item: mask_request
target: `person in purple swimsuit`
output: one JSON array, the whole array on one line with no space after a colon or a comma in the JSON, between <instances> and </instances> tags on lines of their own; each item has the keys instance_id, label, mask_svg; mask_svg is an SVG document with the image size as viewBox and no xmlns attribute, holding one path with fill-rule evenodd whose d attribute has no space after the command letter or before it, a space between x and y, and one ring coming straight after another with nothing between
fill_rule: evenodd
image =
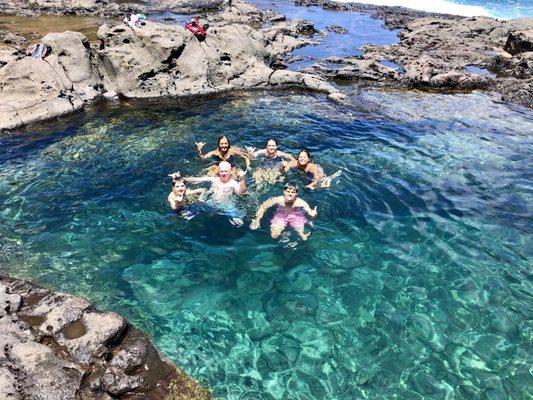
<instances>
[{"instance_id":1,"label":"person in purple swimsuit","mask_svg":"<svg viewBox=\"0 0 533 400\"><path fill-rule=\"evenodd\" d=\"M278 239L288 225L293 228L303 241L307 239L311 232L304 233L304 226L307 221L306 214L314 218L317 214L317 207L311 209L308 203L298 197L298 186L295 182L290 182L285 185L283 196L272 197L261 204L256 212L256 216L252 221L250 227L253 230L258 229L260 225L260 221L266 211L272 206L277 205L276 213L271 221L271 235L273 239Z\"/></svg>"}]
</instances>

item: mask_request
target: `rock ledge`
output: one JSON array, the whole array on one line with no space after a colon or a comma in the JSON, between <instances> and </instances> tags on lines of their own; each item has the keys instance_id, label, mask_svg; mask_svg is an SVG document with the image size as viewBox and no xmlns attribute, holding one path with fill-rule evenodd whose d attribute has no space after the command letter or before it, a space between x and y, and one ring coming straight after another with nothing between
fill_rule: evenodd
<instances>
[{"instance_id":1,"label":"rock ledge","mask_svg":"<svg viewBox=\"0 0 533 400\"><path fill-rule=\"evenodd\" d=\"M112 312L103 313L95 309L88 300L63 293L54 292L28 282L0 275L0 340L3 346L0 355L0 398L19 399L65 400L74 399L177 399L206 400L211 398L210 393L170 363L162 359L160 355L146 335L132 326L120 316Z\"/></svg>"}]
</instances>

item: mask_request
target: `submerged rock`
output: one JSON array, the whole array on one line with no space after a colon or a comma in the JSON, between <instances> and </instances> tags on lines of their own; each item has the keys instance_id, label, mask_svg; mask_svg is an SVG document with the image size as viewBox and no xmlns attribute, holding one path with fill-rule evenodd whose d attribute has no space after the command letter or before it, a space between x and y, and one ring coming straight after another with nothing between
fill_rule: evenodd
<instances>
[{"instance_id":1,"label":"submerged rock","mask_svg":"<svg viewBox=\"0 0 533 400\"><path fill-rule=\"evenodd\" d=\"M166 397L184 399L210 399L210 394L168 362L163 360L146 335L131 326L120 316L112 312L100 313L86 299L62 293L53 292L23 281L0 276L0 339L3 344L3 351L0 357L0 397L18 399L59 399L63 400L84 398L99 399L117 398L140 399L161 399Z\"/></svg>"}]
</instances>

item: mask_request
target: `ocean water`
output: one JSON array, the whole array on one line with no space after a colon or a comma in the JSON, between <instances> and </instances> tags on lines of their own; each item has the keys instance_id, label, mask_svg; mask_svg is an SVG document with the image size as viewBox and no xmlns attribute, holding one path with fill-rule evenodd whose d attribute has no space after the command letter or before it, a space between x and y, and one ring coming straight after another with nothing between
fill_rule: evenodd
<instances>
[{"instance_id":1,"label":"ocean water","mask_svg":"<svg viewBox=\"0 0 533 400\"><path fill-rule=\"evenodd\" d=\"M0 138L0 271L90 298L100 309L117 311L151 335L165 355L213 389L219 399L525 399L533 396L531 371L533 330L532 225L533 184L531 179L533 116L530 110L503 104L484 94L452 95L366 91L352 97L352 107L339 106L322 97L298 92L274 95L259 92L187 105L186 109L159 106L110 108ZM274 241L268 233L269 212L258 231L234 227L221 215L200 215L189 222L170 212L165 200L170 188L167 173L199 174L209 163L196 159L194 141L204 140L210 150L221 132L228 134L235 144L260 146L269 135L280 138L282 149L294 153L307 146L327 173L341 169L343 173L329 190L300 190L300 196L319 209L308 242L298 241L293 233ZM250 189L239 206L247 212L246 226L259 201L280 193L281 185L257 187L249 177ZM287 177L301 182L301 175Z\"/></svg>"},{"instance_id":2,"label":"ocean water","mask_svg":"<svg viewBox=\"0 0 533 400\"><path fill-rule=\"evenodd\" d=\"M343 12L333 11L316 7L308 7L296 6L292 0L251 0L250 2L263 10L270 9L285 15L288 20L301 19L311 22L317 30L327 33L326 37L316 33L313 37L315 43L295 50L290 54L299 60L288 64L289 70L301 70L313 64L318 60L333 56L341 57L358 56L363 54L362 47L367 44L390 45L398 42L397 30L390 30L383 27L383 20L374 19L369 15L350 12ZM327 31L327 27L338 26L346 29L347 33L340 33Z\"/></svg>"},{"instance_id":3,"label":"ocean water","mask_svg":"<svg viewBox=\"0 0 533 400\"><path fill-rule=\"evenodd\" d=\"M482 0L433 0L429 1L419 0L364 0L360 1L348 0L336 0L336 1L348 3L349 2L370 4L392 6L400 6L424 11L440 13L445 13L466 16L488 16L503 19L508 19L533 16L533 2L530 0L492 0L488 1Z\"/></svg>"}]
</instances>

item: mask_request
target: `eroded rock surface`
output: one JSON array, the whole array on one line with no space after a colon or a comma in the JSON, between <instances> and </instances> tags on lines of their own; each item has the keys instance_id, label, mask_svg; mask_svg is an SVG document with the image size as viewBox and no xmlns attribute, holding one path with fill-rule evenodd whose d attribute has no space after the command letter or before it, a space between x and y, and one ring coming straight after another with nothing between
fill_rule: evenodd
<instances>
[{"instance_id":1,"label":"eroded rock surface","mask_svg":"<svg viewBox=\"0 0 533 400\"><path fill-rule=\"evenodd\" d=\"M282 55L310 42L308 35L315 31L313 26L305 21L278 22L272 28L261 30L247 24L261 19L264 13L246 3L236 0L231 7L226 7L223 12L210 15L207 21L211 24L206 41L199 41L188 31L180 26L146 22L139 29L125 24L102 25L98 32L101 45L91 45L80 32L49 33L42 40L49 50L45 59L12 56L0 70L0 129L9 129L67 114L80 109L100 97L109 98L123 97L133 99L173 98L219 93L236 89L301 86L331 94L339 91L319 78L302 73L288 72L271 79L278 66L277 62ZM343 98L339 93L336 98Z\"/></svg>"},{"instance_id":2,"label":"eroded rock surface","mask_svg":"<svg viewBox=\"0 0 533 400\"><path fill-rule=\"evenodd\" d=\"M505 21L500 21L486 17L459 18L455 16L415 17L409 22L402 21L396 28L403 27L399 34L400 43L386 46L368 45L364 47L362 56L339 59L332 58L320 60L305 71L331 79L351 80L368 85L448 91L455 90L464 91L476 89L496 91L501 92L503 100L514 102L533 107L533 18L527 18ZM333 63L339 66L334 68Z\"/></svg>"},{"instance_id":3,"label":"eroded rock surface","mask_svg":"<svg viewBox=\"0 0 533 400\"><path fill-rule=\"evenodd\" d=\"M190 378L185 379L186 383L180 386L176 381L184 382L183 373L170 364L162 360L147 336L134 328L114 312L100 313L86 299L63 293L53 292L26 282L0 276L0 341L3 347L0 356L0 398L23 399L62 400L86 398L97 399L121 398L136 399L163 399L170 391L184 399L207 399L211 396ZM202 396L189 396L192 387Z\"/></svg>"}]
</instances>

